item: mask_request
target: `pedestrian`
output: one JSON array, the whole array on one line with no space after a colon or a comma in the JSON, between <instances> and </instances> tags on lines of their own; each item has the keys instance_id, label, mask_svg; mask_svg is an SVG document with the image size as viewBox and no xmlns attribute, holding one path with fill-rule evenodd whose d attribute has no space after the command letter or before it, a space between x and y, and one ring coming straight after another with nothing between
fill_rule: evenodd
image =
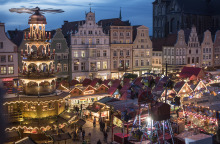
<instances>
[{"instance_id":1,"label":"pedestrian","mask_svg":"<svg viewBox=\"0 0 220 144\"><path fill-rule=\"evenodd\" d=\"M103 122L103 126L102 131L105 131L105 122Z\"/></svg>"},{"instance_id":2,"label":"pedestrian","mask_svg":"<svg viewBox=\"0 0 220 144\"><path fill-rule=\"evenodd\" d=\"M75 141L77 139L77 135L75 130L73 133L73 140Z\"/></svg>"},{"instance_id":3,"label":"pedestrian","mask_svg":"<svg viewBox=\"0 0 220 144\"><path fill-rule=\"evenodd\" d=\"M93 127L96 127L96 117L94 117L93 123Z\"/></svg>"},{"instance_id":4,"label":"pedestrian","mask_svg":"<svg viewBox=\"0 0 220 144\"><path fill-rule=\"evenodd\" d=\"M104 140L107 144L107 141L108 135L106 131L104 131Z\"/></svg>"},{"instance_id":5,"label":"pedestrian","mask_svg":"<svg viewBox=\"0 0 220 144\"><path fill-rule=\"evenodd\" d=\"M82 130L82 140L84 141L85 134L85 130Z\"/></svg>"},{"instance_id":6,"label":"pedestrian","mask_svg":"<svg viewBox=\"0 0 220 144\"><path fill-rule=\"evenodd\" d=\"M98 140L97 144L102 144L99 138L99 142Z\"/></svg>"},{"instance_id":7,"label":"pedestrian","mask_svg":"<svg viewBox=\"0 0 220 144\"><path fill-rule=\"evenodd\" d=\"M101 122L100 125L100 129L103 133L103 122Z\"/></svg>"}]
</instances>

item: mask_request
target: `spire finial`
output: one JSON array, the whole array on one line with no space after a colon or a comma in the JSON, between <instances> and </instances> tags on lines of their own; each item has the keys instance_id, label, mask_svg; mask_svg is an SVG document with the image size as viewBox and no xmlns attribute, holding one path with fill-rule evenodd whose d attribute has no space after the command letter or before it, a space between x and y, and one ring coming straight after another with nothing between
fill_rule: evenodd
<instances>
[{"instance_id":1,"label":"spire finial","mask_svg":"<svg viewBox=\"0 0 220 144\"><path fill-rule=\"evenodd\" d=\"M119 18L121 21L122 17L121 12L121 6L120 8Z\"/></svg>"},{"instance_id":2,"label":"spire finial","mask_svg":"<svg viewBox=\"0 0 220 144\"><path fill-rule=\"evenodd\" d=\"M91 5L93 4L89 3L90 9L90 13L91 11Z\"/></svg>"}]
</instances>

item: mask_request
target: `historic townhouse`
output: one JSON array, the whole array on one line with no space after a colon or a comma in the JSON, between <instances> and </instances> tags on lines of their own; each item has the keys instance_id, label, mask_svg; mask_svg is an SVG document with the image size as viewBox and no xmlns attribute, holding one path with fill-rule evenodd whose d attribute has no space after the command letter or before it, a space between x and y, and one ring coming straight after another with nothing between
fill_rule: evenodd
<instances>
[{"instance_id":1,"label":"historic townhouse","mask_svg":"<svg viewBox=\"0 0 220 144\"><path fill-rule=\"evenodd\" d=\"M18 77L18 60L17 47L14 43L9 40L5 33L5 27L4 23L0 23L0 81L2 81L4 85L11 84L13 84L13 79ZM8 88L11 86L7 86Z\"/></svg>"},{"instance_id":2,"label":"historic townhouse","mask_svg":"<svg viewBox=\"0 0 220 144\"><path fill-rule=\"evenodd\" d=\"M201 67L201 48L199 40L197 34L196 28L197 27L193 26L190 33L189 37L187 37L188 41L187 50L187 66L190 66Z\"/></svg>"},{"instance_id":3,"label":"historic townhouse","mask_svg":"<svg viewBox=\"0 0 220 144\"><path fill-rule=\"evenodd\" d=\"M158 74L162 72L162 51L158 51L154 50L152 53L152 72L156 74Z\"/></svg>"},{"instance_id":4,"label":"historic townhouse","mask_svg":"<svg viewBox=\"0 0 220 144\"><path fill-rule=\"evenodd\" d=\"M70 74L71 66L69 58L70 58L70 51L68 46L67 43L66 39L65 39L61 29L57 29L55 34L52 39L51 44L51 51L52 53L53 49L55 50L54 65L55 71L57 71L57 75L55 75L59 78L57 79L58 81L63 79L67 80L71 80Z\"/></svg>"},{"instance_id":5,"label":"historic townhouse","mask_svg":"<svg viewBox=\"0 0 220 144\"><path fill-rule=\"evenodd\" d=\"M137 33L136 36L136 37L133 43L133 73L140 75L151 71L152 67L152 61L151 63L152 53L152 42L149 36L149 28L148 28L145 26L140 26L136 28Z\"/></svg>"},{"instance_id":6,"label":"historic townhouse","mask_svg":"<svg viewBox=\"0 0 220 144\"><path fill-rule=\"evenodd\" d=\"M71 37L71 42L72 64L72 78L80 80L86 78L100 78L105 79L110 78L110 55L109 40L109 36L103 32L102 26L97 25L95 21L95 13L94 13L90 11L90 12L86 14L86 20L83 24L78 26L78 31L74 34Z\"/></svg>"},{"instance_id":7,"label":"historic townhouse","mask_svg":"<svg viewBox=\"0 0 220 144\"><path fill-rule=\"evenodd\" d=\"M220 31L217 31L216 34L214 44L214 66L220 66Z\"/></svg>"},{"instance_id":8,"label":"historic townhouse","mask_svg":"<svg viewBox=\"0 0 220 144\"><path fill-rule=\"evenodd\" d=\"M201 58L202 67L211 66L213 66L213 43L211 34L212 33L208 30L204 32L203 41L201 45L202 53L201 57L202 59Z\"/></svg>"},{"instance_id":9,"label":"historic townhouse","mask_svg":"<svg viewBox=\"0 0 220 144\"><path fill-rule=\"evenodd\" d=\"M111 76L113 79L122 77L124 74L125 73L132 73L132 55L133 37L133 30L132 26L110 26L110 35L111 59Z\"/></svg>"}]
</instances>

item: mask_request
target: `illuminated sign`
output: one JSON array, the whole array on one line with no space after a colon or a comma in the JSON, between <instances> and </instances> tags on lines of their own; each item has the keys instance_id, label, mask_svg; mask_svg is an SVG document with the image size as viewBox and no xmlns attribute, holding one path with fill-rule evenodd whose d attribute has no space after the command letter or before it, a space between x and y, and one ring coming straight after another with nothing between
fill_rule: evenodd
<instances>
[{"instance_id":1,"label":"illuminated sign","mask_svg":"<svg viewBox=\"0 0 220 144\"><path fill-rule=\"evenodd\" d=\"M9 81L13 81L13 78L5 78L1 80L4 82Z\"/></svg>"},{"instance_id":2,"label":"illuminated sign","mask_svg":"<svg viewBox=\"0 0 220 144\"><path fill-rule=\"evenodd\" d=\"M94 94L95 91L93 90L87 90L89 91L85 91L84 94L85 95Z\"/></svg>"},{"instance_id":3,"label":"illuminated sign","mask_svg":"<svg viewBox=\"0 0 220 144\"><path fill-rule=\"evenodd\" d=\"M117 126L117 127L121 127L121 129L123 124L121 120L116 117L114 117L113 120L113 124Z\"/></svg>"}]
</instances>

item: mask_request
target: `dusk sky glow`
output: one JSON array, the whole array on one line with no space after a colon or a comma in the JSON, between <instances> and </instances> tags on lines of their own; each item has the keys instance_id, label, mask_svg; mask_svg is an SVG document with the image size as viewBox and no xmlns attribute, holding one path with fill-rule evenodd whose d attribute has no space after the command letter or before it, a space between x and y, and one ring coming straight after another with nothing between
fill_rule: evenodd
<instances>
[{"instance_id":1,"label":"dusk sky glow","mask_svg":"<svg viewBox=\"0 0 220 144\"><path fill-rule=\"evenodd\" d=\"M4 22L6 26L6 30L12 30L16 28L22 30L28 27L28 19L31 14L21 14L8 12L10 8L19 8L24 7L29 8L33 8L37 6L42 9L51 8L58 9L62 9L66 12L58 14L44 14L47 19L47 25L45 29L50 30L58 28L62 25L64 20L72 21L83 20L85 19L85 11L88 12L89 10L89 3L93 4L92 5L92 12L96 11L95 12L96 16L96 22L101 19L118 18L119 14L120 6L122 9L122 20L130 20L132 25L144 25L150 28L150 35L152 32L152 4L153 0L61 0L15 0L0 0L1 4L0 15L0 22Z\"/></svg>"}]
</instances>

